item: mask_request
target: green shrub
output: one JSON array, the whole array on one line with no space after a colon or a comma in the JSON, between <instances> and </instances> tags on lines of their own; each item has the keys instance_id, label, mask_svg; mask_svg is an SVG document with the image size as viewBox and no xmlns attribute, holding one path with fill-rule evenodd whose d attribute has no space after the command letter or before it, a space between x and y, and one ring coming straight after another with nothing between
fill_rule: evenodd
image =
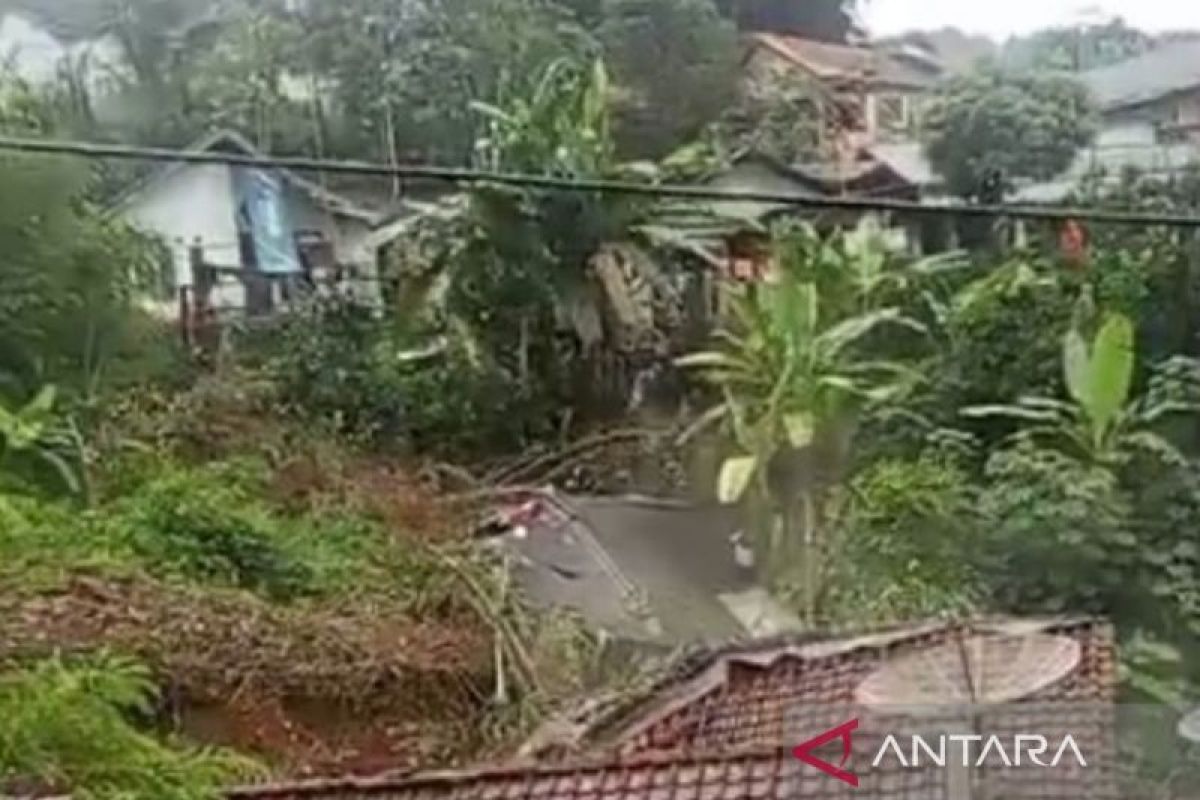
<instances>
[{"instance_id":1,"label":"green shrub","mask_svg":"<svg viewBox=\"0 0 1200 800\"><path fill-rule=\"evenodd\" d=\"M118 501L99 515L96 523L106 530L106 539L126 542L131 552L154 574L169 574L203 582L226 584L257 591L275 598L289 598L303 593L312 580L310 568L287 553L277 542L278 524L267 509L256 501L230 470L169 470L165 474Z\"/></svg>"},{"instance_id":2,"label":"green shrub","mask_svg":"<svg viewBox=\"0 0 1200 800\"><path fill-rule=\"evenodd\" d=\"M947 400L947 407L954 411L966 405L1014 400L1026 394L1051 394L1061 383L1060 351L1062 335L1068 329L1077 292L1066 277L1045 266L1015 262L1000 267L960 292L951 307L947 324L950 344L938 382L952 390L955 396Z\"/></svg>"},{"instance_id":3,"label":"green shrub","mask_svg":"<svg viewBox=\"0 0 1200 800\"><path fill-rule=\"evenodd\" d=\"M980 496L979 511L988 524L980 555L999 606L1018 612L1110 613L1135 617L1142 590L1129 580L1137 566L1139 544L1130 500L1110 470L1081 462L1059 452L1025 443L997 453L989 459L984 476L986 487Z\"/></svg>"},{"instance_id":4,"label":"green shrub","mask_svg":"<svg viewBox=\"0 0 1200 800\"><path fill-rule=\"evenodd\" d=\"M136 560L154 574L166 574L193 581L237 586L283 601L303 596L319 596L384 585L391 547L379 527L359 517L331 514L291 516L279 512L262 499L266 469L261 463L222 463L202 468L169 469L101 511L95 523L105 531L105 540L124 543Z\"/></svg>"},{"instance_id":5,"label":"green shrub","mask_svg":"<svg viewBox=\"0 0 1200 800\"><path fill-rule=\"evenodd\" d=\"M84 662L70 663L54 659L0 673L0 794L70 793L81 800L217 800L223 785L258 772L253 763L227 752L167 745L136 729L130 720L151 718L157 692L148 672L137 664L103 654Z\"/></svg>"},{"instance_id":6,"label":"green shrub","mask_svg":"<svg viewBox=\"0 0 1200 800\"><path fill-rule=\"evenodd\" d=\"M402 330L372 307L344 298L321 300L284 322L264 363L280 387L286 404L303 417L318 420L339 432L380 448L413 448L421 452L456 455L516 449L545 428L543 408L506 373L493 365L473 358L462 343ZM408 355L429 347L431 342L449 342L418 357Z\"/></svg>"},{"instance_id":7,"label":"green shrub","mask_svg":"<svg viewBox=\"0 0 1200 800\"><path fill-rule=\"evenodd\" d=\"M133 568L137 561L125 542L109 538L92 523L93 515L64 504L35 498L0 495L0 579L7 584L18 583L22 586L33 588L57 583L67 570L78 569L123 572Z\"/></svg>"},{"instance_id":8,"label":"green shrub","mask_svg":"<svg viewBox=\"0 0 1200 800\"><path fill-rule=\"evenodd\" d=\"M24 498L6 498L0 505L0 575L30 585L53 582L70 570L87 569L121 574L141 570L160 578L245 589L278 601L341 596L361 591L381 592L399 601L420 602L442 573L429 555L391 540L381 526L351 510L335 508L303 514L286 514L264 499L266 467L255 462L221 463L199 468L184 468L159 461L157 473L94 510L82 514L65 506Z\"/></svg>"},{"instance_id":9,"label":"green shrub","mask_svg":"<svg viewBox=\"0 0 1200 800\"><path fill-rule=\"evenodd\" d=\"M978 544L977 518L972 510L974 491L969 476L949 460L929 455L913 460L883 460L867 468L851 482L839 526L840 546L830 602L831 611L839 621L862 624L969 611L979 603L981 582L967 555Z\"/></svg>"}]
</instances>

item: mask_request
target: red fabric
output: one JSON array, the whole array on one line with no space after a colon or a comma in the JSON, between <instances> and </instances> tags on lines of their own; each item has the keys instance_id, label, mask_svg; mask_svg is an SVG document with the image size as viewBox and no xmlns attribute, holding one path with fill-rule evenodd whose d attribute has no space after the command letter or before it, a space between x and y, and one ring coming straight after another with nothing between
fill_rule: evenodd
<instances>
[{"instance_id":1,"label":"red fabric","mask_svg":"<svg viewBox=\"0 0 1200 800\"><path fill-rule=\"evenodd\" d=\"M1087 233L1078 222L1071 220L1066 223L1060 235L1060 247L1064 257L1070 264L1079 266L1085 263L1087 258Z\"/></svg>"}]
</instances>

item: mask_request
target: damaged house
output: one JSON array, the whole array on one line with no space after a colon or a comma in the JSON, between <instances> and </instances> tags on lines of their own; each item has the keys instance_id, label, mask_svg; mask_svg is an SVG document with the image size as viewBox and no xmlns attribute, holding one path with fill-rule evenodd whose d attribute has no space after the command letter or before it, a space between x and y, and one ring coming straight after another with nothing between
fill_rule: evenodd
<instances>
[{"instance_id":1,"label":"damaged house","mask_svg":"<svg viewBox=\"0 0 1200 800\"><path fill-rule=\"evenodd\" d=\"M1111 628L1094 620L997 620L964 623L928 623L833 639L790 637L703 649L677 659L622 694L596 699L548 724L510 761L459 770L247 788L229 794L235 800L341 800L369 798L404 800L802 800L832 797L965 800L969 798L1116 798L1118 785L1112 721L1117 669ZM914 766L904 759L874 758L889 737L936 730L961 730L965 737L1008 739L1032 730L1054 742L1069 735L1089 764L1085 769L1069 758L1056 766L1013 765L994 752L963 767L958 761Z\"/></svg>"}]
</instances>

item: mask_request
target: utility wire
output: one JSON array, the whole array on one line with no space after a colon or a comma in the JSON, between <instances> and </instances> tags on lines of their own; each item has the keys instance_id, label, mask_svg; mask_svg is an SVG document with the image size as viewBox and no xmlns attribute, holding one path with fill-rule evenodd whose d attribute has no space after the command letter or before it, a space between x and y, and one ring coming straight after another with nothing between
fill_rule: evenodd
<instances>
[{"instance_id":1,"label":"utility wire","mask_svg":"<svg viewBox=\"0 0 1200 800\"><path fill-rule=\"evenodd\" d=\"M962 217L1002 218L1065 222L1069 221L1188 228L1200 228L1200 215L1152 214L1054 206L1006 205L929 204L888 198L805 196L784 193L722 190L698 186L636 183L601 179L582 179L426 165L388 165L357 161L336 161L297 157L282 157L194 151L76 141L38 139L0 136L0 151L175 163L212 164L440 181L457 185L492 184L562 191L716 201L767 203L807 208L947 215Z\"/></svg>"}]
</instances>

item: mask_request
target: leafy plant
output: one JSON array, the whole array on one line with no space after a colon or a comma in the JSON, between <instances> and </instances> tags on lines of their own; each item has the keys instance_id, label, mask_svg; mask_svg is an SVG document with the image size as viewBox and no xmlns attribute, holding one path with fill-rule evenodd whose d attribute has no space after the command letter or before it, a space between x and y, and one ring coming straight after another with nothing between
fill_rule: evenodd
<instances>
[{"instance_id":1,"label":"leafy plant","mask_svg":"<svg viewBox=\"0 0 1200 800\"><path fill-rule=\"evenodd\" d=\"M867 357L864 347L882 328L921 333L924 327L895 308L874 306L884 259L877 259L865 240L851 239L841 251L836 244L801 237L799 245L785 246L774 277L732 298L730 321L718 334L718 349L681 358L680 366L697 371L724 396L722 401L703 415L700 425L722 421L740 453L724 461L717 490L721 502L735 503L752 490L752 502L774 504L781 510L781 531L769 520L758 535L766 563L793 565L798 545L805 574L800 583L807 593L806 613L814 616L824 493L841 478L858 412L866 406L893 401L910 388L918 375L899 362Z\"/></svg>"},{"instance_id":2,"label":"leafy plant","mask_svg":"<svg viewBox=\"0 0 1200 800\"><path fill-rule=\"evenodd\" d=\"M1149 593L1129 576L1141 564L1135 514L1131 500L1109 468L1024 441L994 454L987 462L977 508L983 522L979 554L980 572L988 577L993 597L1000 607L1023 613L1113 613L1120 622L1146 614Z\"/></svg>"},{"instance_id":3,"label":"leafy plant","mask_svg":"<svg viewBox=\"0 0 1200 800\"><path fill-rule=\"evenodd\" d=\"M938 402L953 416L963 406L1030 394L1047 394L1057 389L1061 379L1061 331L1068 325L1077 295L1076 288L1067 278L1044 263L1019 257L983 267L988 271L960 288L947 300L937 300L937 315L946 340L939 362Z\"/></svg>"},{"instance_id":4,"label":"leafy plant","mask_svg":"<svg viewBox=\"0 0 1200 800\"><path fill-rule=\"evenodd\" d=\"M1068 168L1077 151L1091 140L1094 128L1094 111L1085 86L1063 75L1031 73L1009 74L994 68L986 68L949 80L934 97L924 120L927 156L954 195L973 198L989 195L988 180L996 175L1001 192L1020 179L1049 180Z\"/></svg>"},{"instance_id":5,"label":"leafy plant","mask_svg":"<svg viewBox=\"0 0 1200 800\"><path fill-rule=\"evenodd\" d=\"M954 461L931 450L914 459L887 459L871 464L849 482L832 529L830 569L834 574L827 581L827 614L839 621L860 626L902 619L913 619L948 614L967 614L984 604L984 583L970 554L979 546L979 518L974 508L976 490L971 475Z\"/></svg>"},{"instance_id":6,"label":"leafy plant","mask_svg":"<svg viewBox=\"0 0 1200 800\"><path fill-rule=\"evenodd\" d=\"M1062 360L1070 402L1034 397L1021 398L1015 406L987 406L964 409L967 417L1006 416L1030 423L1021 434L1056 443L1072 454L1093 463L1114 466L1127 463L1134 451L1150 453L1170 463L1179 464L1184 459L1173 445L1148 428L1170 414L1194 410L1191 406L1165 399L1152 403L1145 400L1130 401L1135 361L1133 324L1126 316L1113 314L1106 318L1091 344L1085 341L1079 329L1074 327L1065 338Z\"/></svg>"},{"instance_id":7,"label":"leafy plant","mask_svg":"<svg viewBox=\"0 0 1200 800\"><path fill-rule=\"evenodd\" d=\"M470 342L455 329L441 336L433 325L406 325L379 314L377 309L351 299L320 300L285 319L265 360L266 370L278 384L286 404L301 417L319 421L332 430L377 448L447 454L477 454L518 447L545 432L548 411L541 399L488 359L475 355Z\"/></svg>"},{"instance_id":8,"label":"leafy plant","mask_svg":"<svg viewBox=\"0 0 1200 800\"><path fill-rule=\"evenodd\" d=\"M0 271L0 371L14 386L10 394L30 394L49 381L65 392L90 401L96 399L108 385L108 369L137 346L129 333L144 313L137 301L158 288L163 269L163 248L88 199L89 173L74 166L42 158L6 156L0 159L0 175L12 201L0 205L0 239L4 244L4 267ZM0 127L45 129L37 120L42 111L30 89L0 80Z\"/></svg>"},{"instance_id":9,"label":"leafy plant","mask_svg":"<svg viewBox=\"0 0 1200 800\"><path fill-rule=\"evenodd\" d=\"M488 121L488 134L476 143L476 152L482 164L496 168L500 166L569 175L600 173L609 168L615 158L608 103L609 77L602 61L593 61L590 72L575 60L564 57L549 64L530 93L501 98L498 105L475 101L470 105Z\"/></svg>"},{"instance_id":10,"label":"leafy plant","mask_svg":"<svg viewBox=\"0 0 1200 800\"><path fill-rule=\"evenodd\" d=\"M32 400L17 410L8 410L0 400L0 476L6 476L20 484L35 483L42 467L48 468L59 486L74 494L82 494L84 487L83 469L79 466L82 441L73 427L64 423L55 411L56 391L53 386L45 386ZM75 465L66 453L74 453Z\"/></svg>"},{"instance_id":11,"label":"leafy plant","mask_svg":"<svg viewBox=\"0 0 1200 800\"><path fill-rule=\"evenodd\" d=\"M691 140L705 125L718 117L730 104L736 92L738 47L736 27L719 16L711 0L618 0L604 3L594 31L613 73L617 134L623 152L636 157L660 158Z\"/></svg>"},{"instance_id":12,"label":"leafy plant","mask_svg":"<svg viewBox=\"0 0 1200 800\"><path fill-rule=\"evenodd\" d=\"M157 692L148 670L136 663L103 653L89 660L76 662L53 659L0 672L0 789L7 794L47 794L58 792L90 800L215 800L229 781L261 774L252 761L222 750L204 750L164 744L134 727L133 720L146 721L151 716Z\"/></svg>"},{"instance_id":13,"label":"leafy plant","mask_svg":"<svg viewBox=\"0 0 1200 800\"><path fill-rule=\"evenodd\" d=\"M280 600L350 591L350 587L385 587L398 573L389 573L391 552L382 533L369 522L353 516L283 515L261 499L265 467L254 462L216 464L203 469L159 469L159 474L94 515L94 538L128 552L133 560L154 573L201 583L238 586Z\"/></svg>"}]
</instances>

